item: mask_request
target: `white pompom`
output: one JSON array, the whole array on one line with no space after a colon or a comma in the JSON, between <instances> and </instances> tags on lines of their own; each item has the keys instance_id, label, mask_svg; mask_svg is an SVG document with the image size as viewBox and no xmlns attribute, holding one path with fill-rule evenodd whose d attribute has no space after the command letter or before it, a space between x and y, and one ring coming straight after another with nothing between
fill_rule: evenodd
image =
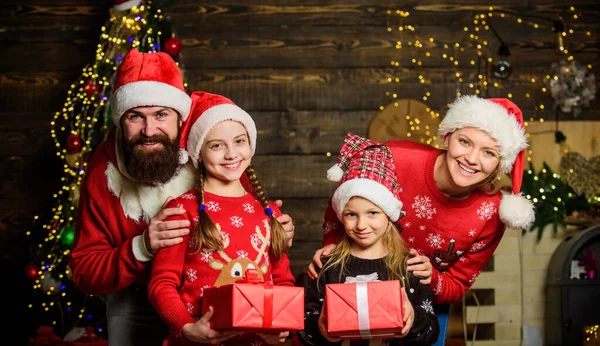
<instances>
[{"instance_id":1,"label":"white pompom","mask_svg":"<svg viewBox=\"0 0 600 346\"><path fill-rule=\"evenodd\" d=\"M187 152L188 151L182 150L184 149L179 149L179 162L182 166L183 165L188 162L189 156Z\"/></svg>"},{"instance_id":2,"label":"white pompom","mask_svg":"<svg viewBox=\"0 0 600 346\"><path fill-rule=\"evenodd\" d=\"M534 207L531 201L530 201L520 194L519 195L503 192L503 196L500 203L499 214L501 221L505 223L508 227L518 229L529 229L535 220L535 216Z\"/></svg>"},{"instance_id":3,"label":"white pompom","mask_svg":"<svg viewBox=\"0 0 600 346\"><path fill-rule=\"evenodd\" d=\"M327 179L330 181L335 182L339 182L341 179L344 173L342 169L336 164L331 167L327 172Z\"/></svg>"}]
</instances>

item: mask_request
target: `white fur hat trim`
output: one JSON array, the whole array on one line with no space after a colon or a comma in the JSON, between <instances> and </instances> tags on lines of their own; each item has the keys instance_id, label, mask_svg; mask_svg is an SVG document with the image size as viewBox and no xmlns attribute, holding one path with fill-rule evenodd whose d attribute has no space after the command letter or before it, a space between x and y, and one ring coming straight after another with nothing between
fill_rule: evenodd
<instances>
[{"instance_id":1,"label":"white fur hat trim","mask_svg":"<svg viewBox=\"0 0 600 346\"><path fill-rule=\"evenodd\" d=\"M256 146L257 132L255 124L251 116L241 108L233 104L221 104L212 107L203 112L193 124L189 133L186 146L188 154L192 161L195 167L198 167L198 161L200 157L200 152L206 136L213 127L222 122L228 120L236 121L242 123L248 133L252 155L255 153Z\"/></svg>"},{"instance_id":2,"label":"white fur hat trim","mask_svg":"<svg viewBox=\"0 0 600 346\"><path fill-rule=\"evenodd\" d=\"M332 206L338 217L342 221L342 213L345 206L352 197L362 197L377 205L385 214L389 216L394 223L399 219L401 214L402 202L395 198L393 194L389 189L373 180L365 178L354 178L342 183L336 190L332 198Z\"/></svg>"},{"instance_id":3,"label":"white fur hat trim","mask_svg":"<svg viewBox=\"0 0 600 346\"><path fill-rule=\"evenodd\" d=\"M527 148L527 138L524 130L519 122L515 117L507 112L506 108L494 102L473 95L461 96L453 102L441 123L438 133L443 138L444 136L462 128L471 127L480 129L486 132L497 141L501 149L500 171L503 173L509 173L520 151Z\"/></svg>"},{"instance_id":4,"label":"white fur hat trim","mask_svg":"<svg viewBox=\"0 0 600 346\"><path fill-rule=\"evenodd\" d=\"M160 82L143 80L143 81L132 82L121 86L111 95L111 106L113 122L116 126L120 126L120 119L125 112L133 108L147 106L159 106L173 108L179 113L185 122L189 114L191 106L191 97L183 91L169 84Z\"/></svg>"}]
</instances>

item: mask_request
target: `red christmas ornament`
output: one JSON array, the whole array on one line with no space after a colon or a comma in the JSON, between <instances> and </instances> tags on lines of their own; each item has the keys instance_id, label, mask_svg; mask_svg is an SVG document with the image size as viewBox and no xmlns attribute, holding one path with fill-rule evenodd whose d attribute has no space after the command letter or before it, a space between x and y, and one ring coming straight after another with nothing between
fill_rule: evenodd
<instances>
[{"instance_id":1,"label":"red christmas ornament","mask_svg":"<svg viewBox=\"0 0 600 346\"><path fill-rule=\"evenodd\" d=\"M85 84L84 86L84 90L88 96L98 95L96 94L98 94L100 90L99 86L96 82L92 80L88 80Z\"/></svg>"},{"instance_id":2,"label":"red christmas ornament","mask_svg":"<svg viewBox=\"0 0 600 346\"><path fill-rule=\"evenodd\" d=\"M75 134L72 134L67 137L67 151L70 153L78 153L82 152L83 142L80 136Z\"/></svg>"},{"instance_id":3,"label":"red christmas ornament","mask_svg":"<svg viewBox=\"0 0 600 346\"><path fill-rule=\"evenodd\" d=\"M172 56L173 57L177 56L181 51L182 50L182 46L181 42L178 38L174 37L173 37L166 39L163 45L163 51Z\"/></svg>"},{"instance_id":4,"label":"red christmas ornament","mask_svg":"<svg viewBox=\"0 0 600 346\"><path fill-rule=\"evenodd\" d=\"M37 279L39 279L39 271L40 269L36 266L32 264L27 264L24 269L27 278L33 281Z\"/></svg>"}]
</instances>

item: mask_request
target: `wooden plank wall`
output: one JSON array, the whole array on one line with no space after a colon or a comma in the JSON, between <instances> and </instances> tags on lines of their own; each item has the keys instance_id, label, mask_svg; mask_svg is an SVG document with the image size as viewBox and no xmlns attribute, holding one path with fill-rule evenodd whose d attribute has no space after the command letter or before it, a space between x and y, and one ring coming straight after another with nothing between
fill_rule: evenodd
<instances>
[{"instance_id":1,"label":"wooden plank wall","mask_svg":"<svg viewBox=\"0 0 600 346\"><path fill-rule=\"evenodd\" d=\"M366 136L369 122L380 106L391 102L385 92L395 92L403 98L421 98L425 89L418 81L418 74L425 71L431 80L428 87L432 94L427 103L441 112L455 93L454 70L442 56L444 43L453 44L463 33L463 27L471 23L474 14L487 10L490 2L478 0L459 0L444 5L428 0L398 2L382 0L297 0L275 1L258 0L214 1L175 0L165 13L172 17L183 43L183 60L190 89L200 89L226 95L252 114L259 129L258 151L255 160L261 178L272 197L284 199L284 210L294 216L297 233L291 255L295 274L302 270L321 240L320 222L333 188L325 179L325 171L334 161L344 135L350 131ZM61 165L55 157L49 132L49 123L53 113L62 106L67 90L85 64L92 60L100 27L107 18L112 1L72 0L5 0L0 6L0 41L4 50L0 64L0 257L23 258L28 244L24 235L34 214L47 212L52 206L52 195L59 187ZM551 23L540 20L541 29L517 24L514 19L498 18L493 25L509 47L515 71L505 89L492 91L489 96L505 96L509 91L528 116L534 114L535 99L523 95L532 89L531 76L544 76L556 59ZM577 59L585 63L598 64L600 16L596 1L498 0L492 5L512 12L554 18L571 5L587 13L576 22L581 30L590 31L590 35L573 35L566 39ZM416 27L416 34L436 58L429 59L420 69L413 68L410 59L423 56L414 49L405 49L400 56L394 47L400 33L386 31L387 25L398 26L398 17L386 14L388 9L408 10L411 15L405 20ZM471 79L476 71L465 52L461 68ZM585 119L599 119L598 107L585 114ZM390 68L391 59L401 61L402 68ZM401 83L389 83L387 77L401 76ZM437 40L432 45L426 42L430 36ZM489 36L490 44L496 46L495 40Z\"/></svg>"}]
</instances>

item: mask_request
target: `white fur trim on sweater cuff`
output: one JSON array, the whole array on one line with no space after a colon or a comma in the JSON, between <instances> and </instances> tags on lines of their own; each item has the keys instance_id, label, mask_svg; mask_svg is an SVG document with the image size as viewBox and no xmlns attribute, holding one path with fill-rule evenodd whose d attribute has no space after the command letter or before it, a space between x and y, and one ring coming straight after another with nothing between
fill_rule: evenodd
<instances>
[{"instance_id":1,"label":"white fur trim on sweater cuff","mask_svg":"<svg viewBox=\"0 0 600 346\"><path fill-rule=\"evenodd\" d=\"M145 244L144 237L145 231L144 234L140 235L134 237L132 243L132 249L135 257L138 261L143 262L147 262L151 261L154 257L147 249Z\"/></svg>"}]
</instances>

